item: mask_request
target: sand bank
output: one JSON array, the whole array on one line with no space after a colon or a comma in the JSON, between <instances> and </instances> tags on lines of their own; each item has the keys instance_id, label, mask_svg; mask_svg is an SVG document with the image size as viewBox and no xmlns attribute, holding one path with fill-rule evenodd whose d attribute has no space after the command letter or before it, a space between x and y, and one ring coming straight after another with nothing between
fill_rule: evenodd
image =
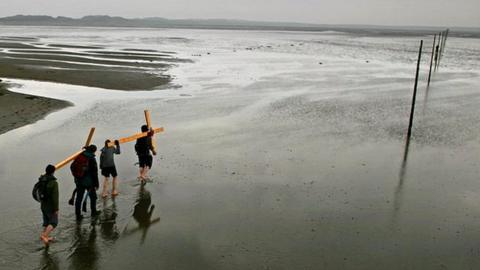
<instances>
[{"instance_id":1,"label":"sand bank","mask_svg":"<svg viewBox=\"0 0 480 270\"><path fill-rule=\"evenodd\" d=\"M0 76L9 78L38 80L118 90L153 90L170 83L172 78L164 72L178 63L189 62L191 60L176 57L174 53L158 53L136 52L113 51L102 46L86 46L63 44L44 44L35 39L18 41L10 38L0 38ZM94 49L96 51L88 51Z\"/></svg>"},{"instance_id":2,"label":"sand bank","mask_svg":"<svg viewBox=\"0 0 480 270\"><path fill-rule=\"evenodd\" d=\"M175 53L153 52L140 50L136 51L109 50L102 46L86 46L66 44L44 44L37 38L0 37L0 77L5 78L34 80L117 90L151 90L160 88L170 84L172 78L164 72L178 63L191 61L176 57ZM7 90L8 85L0 84L0 134L24 125L32 123L44 117L49 113L71 105L69 102L30 95L18 94Z\"/></svg>"},{"instance_id":3,"label":"sand bank","mask_svg":"<svg viewBox=\"0 0 480 270\"><path fill-rule=\"evenodd\" d=\"M24 125L33 123L41 119L49 113L72 105L71 103L64 101L30 95L26 95L12 92L7 90L7 85L0 83L0 134Z\"/></svg>"}]
</instances>

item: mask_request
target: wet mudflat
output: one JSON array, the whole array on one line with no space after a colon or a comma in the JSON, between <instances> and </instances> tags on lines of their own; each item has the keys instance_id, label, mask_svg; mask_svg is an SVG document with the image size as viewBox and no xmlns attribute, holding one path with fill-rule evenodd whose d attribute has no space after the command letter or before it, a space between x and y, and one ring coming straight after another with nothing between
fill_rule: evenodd
<instances>
[{"instance_id":1,"label":"wet mudflat","mask_svg":"<svg viewBox=\"0 0 480 270\"><path fill-rule=\"evenodd\" d=\"M109 44L98 46L92 46L65 44L50 44L51 36L33 37L27 38L4 36L0 36L0 76L9 78L30 79L96 87L121 90L150 90L169 83L171 78L163 74L165 70L176 63L189 62L189 59L179 59L173 54L162 54L133 52L129 53L121 51L109 51Z\"/></svg>"},{"instance_id":2,"label":"wet mudflat","mask_svg":"<svg viewBox=\"0 0 480 270\"><path fill-rule=\"evenodd\" d=\"M0 36L0 77L36 80L120 90L149 90L175 86L169 84L172 78L164 72L179 63L187 63L191 60L179 58L173 52L167 53L154 50L144 51L140 49L131 52L125 51L131 49L113 48L104 42L102 46L66 44L51 44L51 40L56 41L55 36L44 36L40 37L38 33L32 37ZM11 85L0 82L0 96L4 96L0 101L0 134L21 126L32 123L45 117L48 113L69 106L67 102L35 96L26 96L11 92L7 90Z\"/></svg>"},{"instance_id":3,"label":"wet mudflat","mask_svg":"<svg viewBox=\"0 0 480 270\"><path fill-rule=\"evenodd\" d=\"M100 88L95 101L87 99L93 90L85 88L86 97L76 88L51 86L50 97L67 99L77 106L50 115L43 121L0 135L0 180L0 215L0 268L47 269L158 269L476 269L479 265L480 183L478 179L479 149L479 63L463 61L465 47L478 52L475 41L454 39L443 63L449 63L436 76L427 98L423 82L419 91L417 115L404 176L400 174L407 126L415 56L401 48L417 47L417 38L403 37L392 39L303 34L243 32L239 35L221 31L195 31L179 30L162 35L188 38L187 47L156 41L155 50L177 51L181 56L202 54L193 61L172 70L171 74L183 88L149 92L106 94ZM38 206L30 197L31 187L46 163L60 160L81 146L90 126L96 125L95 143L100 146L104 139L134 133L144 121L143 111L149 107L155 125L165 127L166 132L156 137L160 153L155 159L151 182L142 187L137 185L133 144L123 145L122 154L116 159L121 181L120 196L99 201L98 208L103 211L98 219L87 218L80 224L75 223L73 209L67 202L73 188L73 182L67 169L58 172L61 194L61 215L56 242L46 251L37 239L41 224ZM25 83L25 87L16 91L48 95L48 84ZM350 55L351 43L368 48ZM389 42L391 46L385 51L376 45ZM327 39L336 39L335 45L325 44Z\"/></svg>"}]
</instances>

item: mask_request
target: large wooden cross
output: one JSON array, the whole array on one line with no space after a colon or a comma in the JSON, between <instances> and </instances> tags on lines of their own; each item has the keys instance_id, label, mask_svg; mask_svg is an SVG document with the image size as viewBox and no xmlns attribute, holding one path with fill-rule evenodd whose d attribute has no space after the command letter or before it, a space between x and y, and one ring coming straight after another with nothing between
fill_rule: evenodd
<instances>
[{"instance_id":1,"label":"large wooden cross","mask_svg":"<svg viewBox=\"0 0 480 270\"><path fill-rule=\"evenodd\" d=\"M149 128L149 131L145 132L138 133L130 136L118 139L119 143L121 144L125 143L130 142L143 137L152 136L152 145L155 151L156 147L156 144L153 135L156 133L164 132L164 128L162 127L156 128L152 128L151 123L150 113L148 110L144 110L147 127ZM110 146L114 146L115 144L114 140L110 140L112 141L108 144L109 148Z\"/></svg>"},{"instance_id":2,"label":"large wooden cross","mask_svg":"<svg viewBox=\"0 0 480 270\"><path fill-rule=\"evenodd\" d=\"M136 133L136 134L118 139L119 143L121 144L130 142L143 137L152 136L152 145L155 151L156 147L156 144L153 136L155 133L159 133L164 131L163 127L156 128L152 128L151 124L150 113L148 110L144 110L147 127L150 129L146 132ZM75 159L79 155L85 151L85 148L68 157L62 161L55 165L56 170L60 169ZM85 145L86 146L90 145L93 135L95 131L95 127L91 128L91 129L86 142ZM107 146L112 146L116 144L113 139Z\"/></svg>"}]
</instances>

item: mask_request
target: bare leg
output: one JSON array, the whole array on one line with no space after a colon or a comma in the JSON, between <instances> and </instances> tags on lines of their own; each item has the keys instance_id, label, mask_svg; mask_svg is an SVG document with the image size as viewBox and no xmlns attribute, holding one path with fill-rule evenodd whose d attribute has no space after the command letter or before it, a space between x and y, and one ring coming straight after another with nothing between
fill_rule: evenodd
<instances>
[{"instance_id":1,"label":"bare leg","mask_svg":"<svg viewBox=\"0 0 480 270\"><path fill-rule=\"evenodd\" d=\"M149 168L149 167L146 166L142 168L142 172L141 175L142 181L145 181L146 180Z\"/></svg>"},{"instance_id":2,"label":"bare leg","mask_svg":"<svg viewBox=\"0 0 480 270\"><path fill-rule=\"evenodd\" d=\"M118 185L117 181L117 177L113 177L112 180L112 196L114 196L118 195L117 185Z\"/></svg>"},{"instance_id":3,"label":"bare leg","mask_svg":"<svg viewBox=\"0 0 480 270\"><path fill-rule=\"evenodd\" d=\"M107 197L108 181L108 177L105 177L104 179L103 186L102 197L105 197L103 198Z\"/></svg>"},{"instance_id":4,"label":"bare leg","mask_svg":"<svg viewBox=\"0 0 480 270\"><path fill-rule=\"evenodd\" d=\"M147 166L144 168L144 180L148 179L148 173L150 168Z\"/></svg>"}]
</instances>

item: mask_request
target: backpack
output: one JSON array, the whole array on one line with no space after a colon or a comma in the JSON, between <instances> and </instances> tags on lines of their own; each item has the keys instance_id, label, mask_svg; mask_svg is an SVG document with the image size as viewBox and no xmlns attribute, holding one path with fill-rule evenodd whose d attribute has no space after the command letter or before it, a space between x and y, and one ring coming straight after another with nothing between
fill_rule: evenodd
<instances>
[{"instance_id":1,"label":"backpack","mask_svg":"<svg viewBox=\"0 0 480 270\"><path fill-rule=\"evenodd\" d=\"M32 195L34 199L38 202L40 202L44 201L47 197L47 187L48 181L42 180L43 177L40 177L38 182L34 185L32 192Z\"/></svg>"},{"instance_id":2,"label":"backpack","mask_svg":"<svg viewBox=\"0 0 480 270\"><path fill-rule=\"evenodd\" d=\"M72 174L76 179L79 179L85 177L88 169L89 162L88 157L83 154L80 154L72 163L70 167Z\"/></svg>"}]
</instances>

